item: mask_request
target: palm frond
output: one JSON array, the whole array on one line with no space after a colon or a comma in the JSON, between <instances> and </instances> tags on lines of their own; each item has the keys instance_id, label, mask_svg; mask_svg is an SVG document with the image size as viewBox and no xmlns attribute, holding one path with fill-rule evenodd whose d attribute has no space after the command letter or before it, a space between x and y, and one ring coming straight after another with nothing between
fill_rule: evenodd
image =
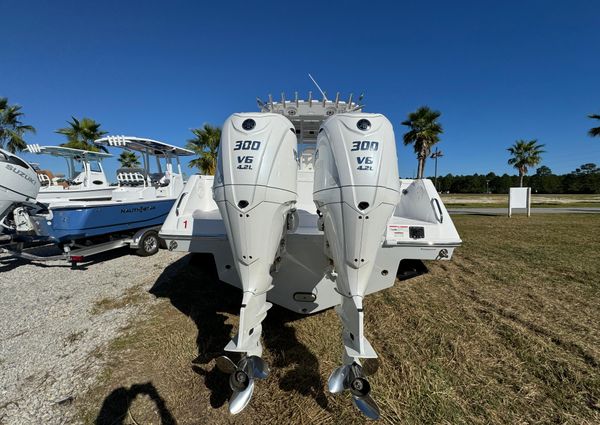
<instances>
[{"instance_id":1,"label":"palm frond","mask_svg":"<svg viewBox=\"0 0 600 425\"><path fill-rule=\"evenodd\" d=\"M432 146L440 141L439 135L443 133L443 126L436 120L441 116L441 112L433 110L424 105L408 115L408 119L401 123L410 128L403 136L404 145L414 145L415 151L418 154L429 152Z\"/></svg>"},{"instance_id":2,"label":"palm frond","mask_svg":"<svg viewBox=\"0 0 600 425\"><path fill-rule=\"evenodd\" d=\"M25 133L35 133L35 128L30 125L22 124L21 119L24 115L21 109L23 108L19 105L10 105L7 97L2 97L0 100L0 147L4 147L13 153L25 149L27 145L24 139Z\"/></svg>"},{"instance_id":3,"label":"palm frond","mask_svg":"<svg viewBox=\"0 0 600 425\"><path fill-rule=\"evenodd\" d=\"M107 151L104 146L99 147L93 143L94 141L100 138L108 132L101 130L101 124L92 119L85 117L80 120L74 117L71 117L71 121L67 121L68 127L61 128L55 131L57 133L66 136L67 142L61 145L62 146L91 151L98 151L100 150Z\"/></svg>"},{"instance_id":4,"label":"palm frond","mask_svg":"<svg viewBox=\"0 0 600 425\"><path fill-rule=\"evenodd\" d=\"M133 152L129 151L123 151L120 155L118 159L122 167L126 168L135 167L139 167L140 165L139 157Z\"/></svg>"},{"instance_id":5,"label":"palm frond","mask_svg":"<svg viewBox=\"0 0 600 425\"><path fill-rule=\"evenodd\" d=\"M546 152L542 148L546 145L542 144L539 144L537 140L533 139L534 140L518 140L510 147L507 150L511 155L507 162L519 171L520 176L527 174L529 168L538 165L541 161L541 154Z\"/></svg>"},{"instance_id":6,"label":"palm frond","mask_svg":"<svg viewBox=\"0 0 600 425\"><path fill-rule=\"evenodd\" d=\"M194 136L193 138L187 141L186 148L195 152L199 157L189 162L190 167L197 167L202 173L209 174L214 174L216 170L217 157L221 136L221 128L208 124L204 124L203 127L190 129Z\"/></svg>"},{"instance_id":7,"label":"palm frond","mask_svg":"<svg viewBox=\"0 0 600 425\"><path fill-rule=\"evenodd\" d=\"M588 131L588 135L591 137L600 137L600 127L593 127ZM587 118L598 120L600 120L600 115L598 114L591 114L587 116L589 117Z\"/></svg>"}]
</instances>

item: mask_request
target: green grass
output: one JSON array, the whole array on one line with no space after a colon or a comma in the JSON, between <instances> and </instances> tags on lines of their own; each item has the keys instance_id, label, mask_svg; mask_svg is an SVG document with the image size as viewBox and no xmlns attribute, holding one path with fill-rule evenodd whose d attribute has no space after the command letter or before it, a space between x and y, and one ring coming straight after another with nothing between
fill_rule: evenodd
<instances>
[{"instance_id":1,"label":"green grass","mask_svg":"<svg viewBox=\"0 0 600 425\"><path fill-rule=\"evenodd\" d=\"M452 208L508 208L508 194L442 194L441 197L447 207ZM570 194L553 195L551 194L532 194L531 206L535 208L576 207L591 207L600 208L600 195Z\"/></svg>"},{"instance_id":2,"label":"green grass","mask_svg":"<svg viewBox=\"0 0 600 425\"><path fill-rule=\"evenodd\" d=\"M542 203L532 202L531 207L534 208L578 208L585 207L600 208L600 203L590 202L574 202L552 203L546 202ZM445 206L450 209L455 208L508 208L508 202L492 202L488 203L468 202L453 202L444 202Z\"/></svg>"},{"instance_id":3,"label":"green grass","mask_svg":"<svg viewBox=\"0 0 600 425\"><path fill-rule=\"evenodd\" d=\"M464 243L450 262L429 262L430 273L365 298L366 335L380 356L381 368L372 378L373 395L382 409L382 423L423 424L434 423L457 424L600 424L600 280L600 215L546 215L524 218L453 216ZM226 376L215 370L212 358L218 356L237 326L240 292L216 281L197 256L191 265L183 268L153 291L162 300L103 354L110 361L96 388L76 401L85 421L100 423L160 423L198 424L307 423L347 424L364 423L346 395L331 396L326 390L327 377L341 359L340 323L332 310L304 318L273 307L264 324L265 359L271 366L271 376L258 384L251 404L239 415L232 417L227 412L228 385Z\"/></svg>"}]
</instances>

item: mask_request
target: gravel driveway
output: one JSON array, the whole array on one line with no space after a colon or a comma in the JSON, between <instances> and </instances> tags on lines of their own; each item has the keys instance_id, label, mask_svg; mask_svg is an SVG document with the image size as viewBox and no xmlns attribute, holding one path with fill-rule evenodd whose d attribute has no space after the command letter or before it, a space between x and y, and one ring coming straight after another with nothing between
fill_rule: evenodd
<instances>
[{"instance_id":1,"label":"gravel driveway","mask_svg":"<svg viewBox=\"0 0 600 425\"><path fill-rule=\"evenodd\" d=\"M162 250L154 256L143 258L121 251L98 256L95 262L75 271L66 262L57 262L30 264L12 259L0 253L0 424L61 424L75 422L71 401L93 384L102 367L102 360L90 355L115 338L134 315L143 312L143 305L153 299L146 292L168 265L183 255Z\"/></svg>"}]
</instances>

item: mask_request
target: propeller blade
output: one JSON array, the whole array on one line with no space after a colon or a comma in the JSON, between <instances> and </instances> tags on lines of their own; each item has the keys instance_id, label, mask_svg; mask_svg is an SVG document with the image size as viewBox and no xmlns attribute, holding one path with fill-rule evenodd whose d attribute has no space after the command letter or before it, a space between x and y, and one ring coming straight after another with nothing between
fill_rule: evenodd
<instances>
[{"instance_id":1,"label":"propeller blade","mask_svg":"<svg viewBox=\"0 0 600 425\"><path fill-rule=\"evenodd\" d=\"M366 358L361 361L362 365L362 371L365 376L370 376L375 374L379 368L380 364L378 359L376 358Z\"/></svg>"},{"instance_id":2,"label":"propeller blade","mask_svg":"<svg viewBox=\"0 0 600 425\"><path fill-rule=\"evenodd\" d=\"M229 374L233 374L237 369L237 368L234 362L226 356L221 356L217 358L216 359L216 365L219 370L224 373Z\"/></svg>"},{"instance_id":3,"label":"propeller blade","mask_svg":"<svg viewBox=\"0 0 600 425\"><path fill-rule=\"evenodd\" d=\"M328 380L328 388L331 393L339 393L343 391L347 387L345 387L350 368L349 366L340 366L333 371Z\"/></svg>"},{"instance_id":4,"label":"propeller blade","mask_svg":"<svg viewBox=\"0 0 600 425\"><path fill-rule=\"evenodd\" d=\"M375 401L371 398L372 397L368 395L364 397L353 396L353 402L355 405L367 418L375 420L379 419L380 415L379 409Z\"/></svg>"},{"instance_id":5,"label":"propeller blade","mask_svg":"<svg viewBox=\"0 0 600 425\"><path fill-rule=\"evenodd\" d=\"M234 391L234 392L229 401L229 410L231 414L237 414L241 412L248 404L251 400L254 389L254 380L250 379L247 387L242 391Z\"/></svg>"},{"instance_id":6,"label":"propeller blade","mask_svg":"<svg viewBox=\"0 0 600 425\"><path fill-rule=\"evenodd\" d=\"M255 356L249 356L247 359L248 374L253 378L266 379L269 373L269 368L265 361L261 357Z\"/></svg>"}]
</instances>

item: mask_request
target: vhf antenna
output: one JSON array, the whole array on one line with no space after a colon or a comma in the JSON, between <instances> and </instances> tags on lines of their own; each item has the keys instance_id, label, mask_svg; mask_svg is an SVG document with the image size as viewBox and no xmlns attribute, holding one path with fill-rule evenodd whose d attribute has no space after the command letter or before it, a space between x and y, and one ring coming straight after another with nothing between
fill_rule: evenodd
<instances>
[{"instance_id":1,"label":"vhf antenna","mask_svg":"<svg viewBox=\"0 0 600 425\"><path fill-rule=\"evenodd\" d=\"M326 101L328 100L325 93L324 92L309 72L308 74L309 78L310 78L322 95L324 100Z\"/></svg>"}]
</instances>

